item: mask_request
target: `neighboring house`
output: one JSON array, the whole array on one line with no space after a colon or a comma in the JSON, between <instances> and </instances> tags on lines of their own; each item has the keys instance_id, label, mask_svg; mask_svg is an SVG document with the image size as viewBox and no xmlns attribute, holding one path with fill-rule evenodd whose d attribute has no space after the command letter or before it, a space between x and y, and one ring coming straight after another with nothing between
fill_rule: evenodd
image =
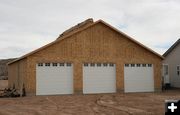
<instances>
[{"instance_id":1,"label":"neighboring house","mask_svg":"<svg viewBox=\"0 0 180 115\"><path fill-rule=\"evenodd\" d=\"M161 84L162 80L161 73L161 69L162 61L163 57L115 28L103 21L99 20L95 22L91 18L71 28L63 33L54 41L38 49L23 56L16 60L9 63L9 87L13 87L14 84L16 88L21 90L24 85L25 89L28 95L44 95L65 94L84 93L82 94L101 93L130 92L152 92L161 90Z\"/></svg>"},{"instance_id":2,"label":"neighboring house","mask_svg":"<svg viewBox=\"0 0 180 115\"><path fill-rule=\"evenodd\" d=\"M163 55L165 57L163 61L163 72L164 82L165 84L169 84L169 82L172 87L176 87L180 88L180 39L176 41Z\"/></svg>"}]
</instances>

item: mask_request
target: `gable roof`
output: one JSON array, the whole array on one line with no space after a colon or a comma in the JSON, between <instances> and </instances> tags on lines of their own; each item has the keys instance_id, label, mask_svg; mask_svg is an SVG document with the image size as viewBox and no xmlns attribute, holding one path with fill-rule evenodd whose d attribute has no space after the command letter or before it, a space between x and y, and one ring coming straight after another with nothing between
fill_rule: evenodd
<instances>
[{"instance_id":1,"label":"gable roof","mask_svg":"<svg viewBox=\"0 0 180 115\"><path fill-rule=\"evenodd\" d=\"M178 39L166 52L162 55L165 57L177 46L178 46L179 43L180 45L180 39Z\"/></svg>"},{"instance_id":2,"label":"gable roof","mask_svg":"<svg viewBox=\"0 0 180 115\"><path fill-rule=\"evenodd\" d=\"M60 36L54 41L39 48L27 54L26 54L19 58L15 60L8 63L8 65L9 65L20 60L25 58L37 52L50 46L61 41L62 40L71 36L82 31L87 29L88 28L93 26L99 23L101 23L107 26L120 34L124 36L133 42L139 45L149 51L157 56L162 59L164 58L162 56L151 49L142 44L126 34L122 32L114 27L107 23L102 20L99 20L90 24L88 24L88 26L81 28L76 29L76 31L70 31L72 32L65 34L67 35Z\"/></svg>"}]
</instances>

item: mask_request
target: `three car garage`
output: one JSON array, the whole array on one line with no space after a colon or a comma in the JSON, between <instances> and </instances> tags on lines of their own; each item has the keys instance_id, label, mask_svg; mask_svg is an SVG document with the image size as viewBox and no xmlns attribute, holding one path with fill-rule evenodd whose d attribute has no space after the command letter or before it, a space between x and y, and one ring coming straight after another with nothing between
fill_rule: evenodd
<instances>
[{"instance_id":1,"label":"three car garage","mask_svg":"<svg viewBox=\"0 0 180 115\"><path fill-rule=\"evenodd\" d=\"M152 92L161 90L161 72L162 56L153 51L105 22L101 20L94 22L90 19L75 26L64 32L54 41L13 61L9 63L8 67L9 77L9 88L14 86L21 91L24 87L28 95L47 95L70 94L74 94L78 93L83 94L109 93L124 92Z\"/></svg>"},{"instance_id":2,"label":"three car garage","mask_svg":"<svg viewBox=\"0 0 180 115\"><path fill-rule=\"evenodd\" d=\"M64 94L73 94L73 64L71 63L38 63L36 69L36 95L45 95ZM85 63L81 66L83 66L83 94L105 93L115 93L116 91L116 65L112 63ZM127 92L153 92L154 90L153 68L153 64L125 64L124 67L124 91Z\"/></svg>"}]
</instances>

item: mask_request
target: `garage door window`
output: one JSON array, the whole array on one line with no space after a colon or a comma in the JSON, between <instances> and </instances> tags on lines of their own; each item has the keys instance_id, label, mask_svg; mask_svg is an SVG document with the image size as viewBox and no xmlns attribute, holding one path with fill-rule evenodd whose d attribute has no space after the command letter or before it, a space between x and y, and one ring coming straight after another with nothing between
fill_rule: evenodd
<instances>
[{"instance_id":1,"label":"garage door window","mask_svg":"<svg viewBox=\"0 0 180 115\"><path fill-rule=\"evenodd\" d=\"M96 65L93 63L91 63L90 66L93 67Z\"/></svg>"},{"instance_id":2,"label":"garage door window","mask_svg":"<svg viewBox=\"0 0 180 115\"><path fill-rule=\"evenodd\" d=\"M71 64L72 63L67 63L67 67L68 65L70 68Z\"/></svg>"},{"instance_id":3,"label":"garage door window","mask_svg":"<svg viewBox=\"0 0 180 115\"><path fill-rule=\"evenodd\" d=\"M152 64L148 64L148 67L152 67Z\"/></svg>"},{"instance_id":4,"label":"garage door window","mask_svg":"<svg viewBox=\"0 0 180 115\"><path fill-rule=\"evenodd\" d=\"M146 67L146 64L142 64L143 67Z\"/></svg>"},{"instance_id":5,"label":"garage door window","mask_svg":"<svg viewBox=\"0 0 180 115\"><path fill-rule=\"evenodd\" d=\"M100 67L101 65L101 63L97 63L97 67Z\"/></svg>"},{"instance_id":6,"label":"garage door window","mask_svg":"<svg viewBox=\"0 0 180 115\"><path fill-rule=\"evenodd\" d=\"M43 63L38 63L38 66L43 66Z\"/></svg>"},{"instance_id":7,"label":"garage door window","mask_svg":"<svg viewBox=\"0 0 180 115\"><path fill-rule=\"evenodd\" d=\"M45 63L45 66L50 66L50 63Z\"/></svg>"},{"instance_id":8,"label":"garage door window","mask_svg":"<svg viewBox=\"0 0 180 115\"><path fill-rule=\"evenodd\" d=\"M85 65L87 68L88 64L89 63L84 63L84 67Z\"/></svg>"},{"instance_id":9,"label":"garage door window","mask_svg":"<svg viewBox=\"0 0 180 115\"><path fill-rule=\"evenodd\" d=\"M86 67L90 66L91 67L96 67L94 66L99 67L109 67L107 66L111 67L114 67L116 65L113 63L89 63L91 64L88 63L84 63L85 68Z\"/></svg>"},{"instance_id":10,"label":"garage door window","mask_svg":"<svg viewBox=\"0 0 180 115\"><path fill-rule=\"evenodd\" d=\"M129 64L125 64L125 67L129 67Z\"/></svg>"},{"instance_id":11,"label":"garage door window","mask_svg":"<svg viewBox=\"0 0 180 115\"><path fill-rule=\"evenodd\" d=\"M64 63L60 63L60 66L64 66Z\"/></svg>"},{"instance_id":12,"label":"garage door window","mask_svg":"<svg viewBox=\"0 0 180 115\"><path fill-rule=\"evenodd\" d=\"M131 64L131 67L135 67L135 64Z\"/></svg>"},{"instance_id":13,"label":"garage door window","mask_svg":"<svg viewBox=\"0 0 180 115\"><path fill-rule=\"evenodd\" d=\"M53 63L54 68L56 65L57 67L57 63Z\"/></svg>"},{"instance_id":14,"label":"garage door window","mask_svg":"<svg viewBox=\"0 0 180 115\"><path fill-rule=\"evenodd\" d=\"M112 67L115 65L112 63L110 63L109 66Z\"/></svg>"},{"instance_id":15,"label":"garage door window","mask_svg":"<svg viewBox=\"0 0 180 115\"><path fill-rule=\"evenodd\" d=\"M141 64L136 64L137 67L141 67Z\"/></svg>"},{"instance_id":16,"label":"garage door window","mask_svg":"<svg viewBox=\"0 0 180 115\"><path fill-rule=\"evenodd\" d=\"M103 66L106 67L109 65L107 63L103 63Z\"/></svg>"}]
</instances>

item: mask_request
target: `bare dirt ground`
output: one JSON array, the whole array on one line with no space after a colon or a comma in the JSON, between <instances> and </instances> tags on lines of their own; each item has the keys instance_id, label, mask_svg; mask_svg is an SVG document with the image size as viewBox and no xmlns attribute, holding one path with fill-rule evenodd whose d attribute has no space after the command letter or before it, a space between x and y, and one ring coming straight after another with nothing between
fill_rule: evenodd
<instances>
[{"instance_id":1,"label":"bare dirt ground","mask_svg":"<svg viewBox=\"0 0 180 115\"><path fill-rule=\"evenodd\" d=\"M14 98L0 98L0 115L163 115L164 113L164 106L165 108L164 101L167 99L180 99L180 89L175 89L177 90L171 90L159 93L131 93L125 94L121 93L117 94L108 94L86 95L71 95L49 96L34 96L30 97Z\"/></svg>"}]
</instances>

